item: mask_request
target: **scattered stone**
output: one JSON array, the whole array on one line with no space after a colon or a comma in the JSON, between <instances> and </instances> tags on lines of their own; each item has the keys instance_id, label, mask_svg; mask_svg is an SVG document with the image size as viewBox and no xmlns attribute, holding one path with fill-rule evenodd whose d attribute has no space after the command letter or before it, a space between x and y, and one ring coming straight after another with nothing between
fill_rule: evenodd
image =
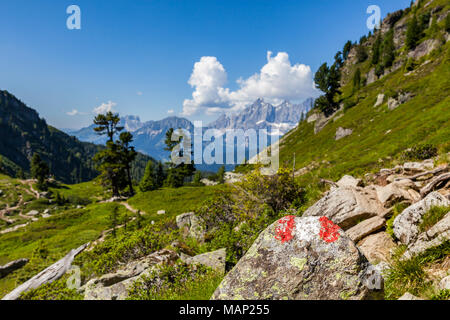
<instances>
[{"instance_id":1,"label":"scattered stone","mask_svg":"<svg viewBox=\"0 0 450 320\"><path fill-rule=\"evenodd\" d=\"M35 216L39 214L39 211L35 210L32 210L30 211L25 215L30 216Z\"/></svg>"},{"instance_id":2,"label":"scattered stone","mask_svg":"<svg viewBox=\"0 0 450 320\"><path fill-rule=\"evenodd\" d=\"M191 257L184 254L181 255L181 260L188 264L201 264L209 267L224 274L225 272L226 253L226 249L224 248L216 251L202 254Z\"/></svg>"},{"instance_id":3,"label":"scattered stone","mask_svg":"<svg viewBox=\"0 0 450 320\"><path fill-rule=\"evenodd\" d=\"M395 218L393 225L393 230L396 237L403 243L409 245L416 241L419 234L419 224L421 223L423 215L430 210L431 207L436 206L450 206L450 201L439 193L437 192L431 192L427 197L420 201L410 206L403 211L400 215Z\"/></svg>"},{"instance_id":4,"label":"scattered stone","mask_svg":"<svg viewBox=\"0 0 450 320\"><path fill-rule=\"evenodd\" d=\"M440 46L440 41L435 39L427 39L418 45L414 50L409 52L408 55L409 58L414 58L412 59L417 60L426 55L427 55Z\"/></svg>"},{"instance_id":5,"label":"scattered stone","mask_svg":"<svg viewBox=\"0 0 450 320\"><path fill-rule=\"evenodd\" d=\"M383 207L377 198L375 190L368 188L339 187L329 191L317 202L314 205L307 209L303 215L304 217L313 216L325 216L345 230L349 229L359 221L376 216L382 216L386 210Z\"/></svg>"},{"instance_id":6,"label":"scattered stone","mask_svg":"<svg viewBox=\"0 0 450 320\"><path fill-rule=\"evenodd\" d=\"M357 179L352 176L348 175L344 175L336 184L340 187L360 187L364 184L363 183L361 179Z\"/></svg>"},{"instance_id":7,"label":"scattered stone","mask_svg":"<svg viewBox=\"0 0 450 320\"><path fill-rule=\"evenodd\" d=\"M377 195L379 200L385 208L391 208L394 204L399 202L406 201L410 203L414 202L410 194L401 183L394 182L384 186L376 186ZM412 180L411 183L413 185Z\"/></svg>"},{"instance_id":8,"label":"scattered stone","mask_svg":"<svg viewBox=\"0 0 450 320\"><path fill-rule=\"evenodd\" d=\"M383 104L385 98L385 94L380 94L377 96L377 100L374 106L375 107L377 107Z\"/></svg>"},{"instance_id":9,"label":"scattered stone","mask_svg":"<svg viewBox=\"0 0 450 320\"><path fill-rule=\"evenodd\" d=\"M225 183L227 184L231 184L242 181L243 175L243 174L236 173L230 172L225 172L224 177Z\"/></svg>"},{"instance_id":10,"label":"scattered stone","mask_svg":"<svg viewBox=\"0 0 450 320\"><path fill-rule=\"evenodd\" d=\"M363 221L359 223L353 227L347 230L346 233L350 239L356 242L365 237L379 230L385 226L385 219L382 218L378 216L376 216L369 219Z\"/></svg>"},{"instance_id":11,"label":"scattered stone","mask_svg":"<svg viewBox=\"0 0 450 320\"><path fill-rule=\"evenodd\" d=\"M3 266L0 266L0 279L7 276L9 274L21 268L28 263L29 260L25 258L23 258L13 261L12 261Z\"/></svg>"},{"instance_id":12,"label":"scattered stone","mask_svg":"<svg viewBox=\"0 0 450 320\"><path fill-rule=\"evenodd\" d=\"M49 209L45 209L43 213L45 214L49 214L50 210Z\"/></svg>"},{"instance_id":13,"label":"scattered stone","mask_svg":"<svg viewBox=\"0 0 450 320\"><path fill-rule=\"evenodd\" d=\"M21 294L30 290L35 289L46 283L51 283L57 280L63 276L70 268L74 258L87 247L89 243L83 245L76 249L71 250L66 256L25 282L3 297L2 300L14 300L18 299Z\"/></svg>"},{"instance_id":14,"label":"scattered stone","mask_svg":"<svg viewBox=\"0 0 450 320\"><path fill-rule=\"evenodd\" d=\"M159 215L163 215L166 214L166 211L164 210L161 210L157 211L158 216Z\"/></svg>"},{"instance_id":15,"label":"scattered stone","mask_svg":"<svg viewBox=\"0 0 450 320\"><path fill-rule=\"evenodd\" d=\"M125 300L128 296L128 290L132 287L133 283L145 275L149 275L153 271L155 266L165 264L173 264L179 257L177 253L170 250L164 249L151 254L141 259L130 262L126 266L114 273L110 273L98 278L92 279L83 286L80 291L84 292L84 300Z\"/></svg>"},{"instance_id":16,"label":"scattered stone","mask_svg":"<svg viewBox=\"0 0 450 320\"><path fill-rule=\"evenodd\" d=\"M206 178L204 178L200 180L200 182L207 186L211 186L218 185L218 182L213 181Z\"/></svg>"},{"instance_id":17,"label":"scattered stone","mask_svg":"<svg viewBox=\"0 0 450 320\"><path fill-rule=\"evenodd\" d=\"M404 258L408 259L415 255L422 253L428 249L434 247L438 246L450 239L450 210L443 219L438 222L427 231L420 234L417 239L413 244L409 246L407 251L403 255Z\"/></svg>"},{"instance_id":18,"label":"scattered stone","mask_svg":"<svg viewBox=\"0 0 450 320\"><path fill-rule=\"evenodd\" d=\"M301 217L287 216L272 224L261 233L245 255L240 259L236 265L226 276L213 295L212 300L244 299L305 300L333 300L340 299L357 300L374 298L376 294L382 292L383 284L382 278L359 251L347 235L330 221L323 217Z\"/></svg>"},{"instance_id":19,"label":"scattered stone","mask_svg":"<svg viewBox=\"0 0 450 320\"><path fill-rule=\"evenodd\" d=\"M408 292L406 292L403 296L398 299L399 300L424 300L420 298L413 295Z\"/></svg>"},{"instance_id":20,"label":"scattered stone","mask_svg":"<svg viewBox=\"0 0 450 320\"><path fill-rule=\"evenodd\" d=\"M313 113L312 115L307 118L307 123L310 123L316 121L319 117L319 113Z\"/></svg>"},{"instance_id":21,"label":"scattered stone","mask_svg":"<svg viewBox=\"0 0 450 320\"><path fill-rule=\"evenodd\" d=\"M341 139L352 134L353 132L353 130L351 129L345 129L341 127L339 127L336 132L335 139L336 141Z\"/></svg>"},{"instance_id":22,"label":"scattered stone","mask_svg":"<svg viewBox=\"0 0 450 320\"><path fill-rule=\"evenodd\" d=\"M201 242L204 241L205 231L202 225L202 219L193 212L188 212L190 213L185 213L177 216L176 221L178 228L182 230L183 237L188 238L186 237L191 237Z\"/></svg>"},{"instance_id":23,"label":"scattered stone","mask_svg":"<svg viewBox=\"0 0 450 320\"><path fill-rule=\"evenodd\" d=\"M442 290L450 290L450 276L448 276L444 278L440 281L439 285L439 288Z\"/></svg>"},{"instance_id":24,"label":"scattered stone","mask_svg":"<svg viewBox=\"0 0 450 320\"><path fill-rule=\"evenodd\" d=\"M434 164L433 162L425 161L423 162L407 162L403 164L403 169L408 172L413 173L418 173L433 169L434 168Z\"/></svg>"},{"instance_id":25,"label":"scattered stone","mask_svg":"<svg viewBox=\"0 0 450 320\"><path fill-rule=\"evenodd\" d=\"M357 246L366 257L370 263L375 264L379 264L380 262L384 262L388 263L391 255L391 250L395 248L396 246L391 237L385 232L378 232L378 233L370 235L360 241Z\"/></svg>"}]
</instances>

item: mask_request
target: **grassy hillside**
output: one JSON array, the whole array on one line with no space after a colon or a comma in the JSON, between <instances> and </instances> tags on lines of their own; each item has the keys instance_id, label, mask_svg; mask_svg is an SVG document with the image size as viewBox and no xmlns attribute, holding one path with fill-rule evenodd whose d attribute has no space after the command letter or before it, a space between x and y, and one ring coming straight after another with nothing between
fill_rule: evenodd
<instances>
[{"instance_id":1,"label":"grassy hillside","mask_svg":"<svg viewBox=\"0 0 450 320\"><path fill-rule=\"evenodd\" d=\"M107 196L95 181L73 185L65 185L50 188L53 193L57 192L68 201L62 205L58 205L54 202L46 199L37 199L33 196L28 184L24 184L20 181L0 174L0 187L3 191L4 196L0 197L0 207L5 208L7 204L11 206L19 202L19 198L26 197L26 201L12 218L18 218L19 211L25 213L31 210L37 210L41 213L36 216L39 220L31 223L27 226L11 233L0 234L0 265L21 258L26 258L30 259L29 263L23 268L0 280L0 297L6 294L17 286L67 254L71 250L83 244L98 239L104 231L110 229L112 225L111 214L116 207L118 211L117 224L121 225L132 220L137 214L119 203L103 203ZM150 225L152 220L157 221L164 217L173 217L178 214L194 210L218 191L223 190L224 186L212 187L185 187L177 189L166 189L140 193L128 201L133 210L138 209L146 212L141 222L142 226ZM19 218L19 222L7 225L5 221L0 220L0 231L15 225L28 222L23 218ZM47 218L42 218L42 212L49 208L51 216ZM166 215L156 215L157 210L166 210ZM127 229L134 228L131 222Z\"/></svg>"},{"instance_id":2,"label":"grassy hillside","mask_svg":"<svg viewBox=\"0 0 450 320\"><path fill-rule=\"evenodd\" d=\"M339 179L344 173L358 175L384 167L399 160L403 151L418 144L430 143L438 147L441 154L450 151L450 67L450 44L447 42L429 54L414 62L415 67L411 72L406 69L406 62L397 70L358 90L354 90L352 80L341 88L342 93L339 98L342 108L320 132L314 133L314 122L302 121L299 126L284 137L280 145L280 163L292 166L295 152L295 165L297 169L312 165L312 169L300 178L306 184L321 178ZM388 99L397 96L400 92L411 93L414 97L394 110L388 110ZM366 61L345 66L351 76L359 68L364 75L371 68L370 55ZM335 139L336 130L340 127L353 130L352 134L337 141ZM405 60L407 51L404 47L396 51L396 62ZM385 94L384 102L379 107L374 107L379 94ZM437 5L441 5L443 1L435 1L425 10L430 11ZM445 19L439 23L440 35L443 34ZM436 35L425 32L422 42ZM408 12L403 19L410 19L412 12ZM421 7L416 14L418 15L425 9ZM366 41L373 42L373 36ZM448 3L443 12L450 7ZM310 115L318 111L313 109Z\"/></svg>"},{"instance_id":3,"label":"grassy hillside","mask_svg":"<svg viewBox=\"0 0 450 320\"><path fill-rule=\"evenodd\" d=\"M98 174L91 158L103 147L89 143L80 142L77 138L70 136L47 124L45 120L40 118L38 113L27 106L9 92L0 90L0 135L9 139L0 139L0 170L14 177L21 169L26 175L29 171L29 162L34 153L39 153L42 159L49 164L51 173L58 180L67 183L77 183L95 178ZM143 175L146 163L152 158L139 153L134 162L132 173L134 179L139 180Z\"/></svg>"}]
</instances>

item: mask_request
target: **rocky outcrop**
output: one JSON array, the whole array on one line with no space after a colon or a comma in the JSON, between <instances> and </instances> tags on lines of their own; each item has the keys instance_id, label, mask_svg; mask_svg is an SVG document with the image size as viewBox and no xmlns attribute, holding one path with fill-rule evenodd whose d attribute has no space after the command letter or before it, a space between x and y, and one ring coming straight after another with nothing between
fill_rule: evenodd
<instances>
[{"instance_id":1,"label":"rocky outcrop","mask_svg":"<svg viewBox=\"0 0 450 320\"><path fill-rule=\"evenodd\" d=\"M375 191L367 188L341 187L327 192L321 199L312 206L306 210L303 216L326 216L345 230L350 228L356 224L359 221L379 215L382 216L385 210L377 198Z\"/></svg>"},{"instance_id":2,"label":"rocky outcrop","mask_svg":"<svg viewBox=\"0 0 450 320\"><path fill-rule=\"evenodd\" d=\"M391 252L396 246L391 237L385 232L377 232L379 233L372 234L368 236L362 240L357 244L358 247L371 264L376 264L383 262L388 262L391 256Z\"/></svg>"},{"instance_id":3,"label":"rocky outcrop","mask_svg":"<svg viewBox=\"0 0 450 320\"><path fill-rule=\"evenodd\" d=\"M419 194L418 199L415 194L409 192L408 190L414 187L414 185L412 181L406 179L399 181L393 182L385 186L376 186L376 189L378 198L385 208L390 208L396 203L404 201L411 203L415 202L421 199Z\"/></svg>"},{"instance_id":4,"label":"rocky outcrop","mask_svg":"<svg viewBox=\"0 0 450 320\"><path fill-rule=\"evenodd\" d=\"M339 127L336 132L335 139L337 141L343 138L352 134L353 132L353 130L351 129L347 129L340 127Z\"/></svg>"},{"instance_id":5,"label":"rocky outcrop","mask_svg":"<svg viewBox=\"0 0 450 320\"><path fill-rule=\"evenodd\" d=\"M224 248L213 252L209 252L198 255L191 257L181 253L181 260L187 264L199 264L207 266L211 268L224 274L225 272L226 253L226 249Z\"/></svg>"},{"instance_id":6,"label":"rocky outcrop","mask_svg":"<svg viewBox=\"0 0 450 320\"><path fill-rule=\"evenodd\" d=\"M422 220L423 215L428 211L434 206L450 206L450 201L443 196L437 192L433 192L427 196L427 197L405 209L400 215L395 218L393 225L393 230L396 237L404 244L409 245L416 241L419 234L419 225Z\"/></svg>"},{"instance_id":7,"label":"rocky outcrop","mask_svg":"<svg viewBox=\"0 0 450 320\"><path fill-rule=\"evenodd\" d=\"M407 92L408 93L399 93L397 97L390 97L388 100L388 108L389 110L393 110L400 106L401 105L409 101L413 97L411 93Z\"/></svg>"},{"instance_id":8,"label":"rocky outcrop","mask_svg":"<svg viewBox=\"0 0 450 320\"><path fill-rule=\"evenodd\" d=\"M407 292L397 300L424 300L420 298L415 296L408 292Z\"/></svg>"},{"instance_id":9,"label":"rocky outcrop","mask_svg":"<svg viewBox=\"0 0 450 320\"><path fill-rule=\"evenodd\" d=\"M344 175L336 184L340 187L361 187L362 185L363 184L361 179L357 179L349 175Z\"/></svg>"},{"instance_id":10,"label":"rocky outcrop","mask_svg":"<svg viewBox=\"0 0 450 320\"><path fill-rule=\"evenodd\" d=\"M225 172L224 177L225 183L228 184L232 184L241 181L243 177L243 174L236 173L232 172Z\"/></svg>"},{"instance_id":11,"label":"rocky outcrop","mask_svg":"<svg viewBox=\"0 0 450 320\"><path fill-rule=\"evenodd\" d=\"M385 219L382 218L378 216L376 216L369 219L365 220L351 228L346 231L346 233L350 239L356 242L365 237L379 230L385 226Z\"/></svg>"},{"instance_id":12,"label":"rocky outcrop","mask_svg":"<svg viewBox=\"0 0 450 320\"><path fill-rule=\"evenodd\" d=\"M408 53L408 57L417 60L421 58L422 57L427 55L440 46L440 41L435 39L427 39L421 43L412 51Z\"/></svg>"},{"instance_id":13,"label":"rocky outcrop","mask_svg":"<svg viewBox=\"0 0 450 320\"><path fill-rule=\"evenodd\" d=\"M65 257L58 261L24 283L19 286L11 292L4 296L1 300L14 300L18 299L21 294L30 290L35 289L42 285L47 283L51 283L57 280L63 276L70 268L74 258L87 247L89 243L83 245L76 249L70 251Z\"/></svg>"},{"instance_id":14,"label":"rocky outcrop","mask_svg":"<svg viewBox=\"0 0 450 320\"><path fill-rule=\"evenodd\" d=\"M444 278L440 281L439 285L439 288L442 290L450 290L450 276L448 276Z\"/></svg>"},{"instance_id":15,"label":"rocky outcrop","mask_svg":"<svg viewBox=\"0 0 450 320\"><path fill-rule=\"evenodd\" d=\"M125 300L128 296L128 290L132 287L133 283L151 272L156 266L164 264L173 264L179 257L177 253L170 250L164 249L137 260L133 261L129 263L124 267L116 272L112 273L106 274L99 278L92 279L83 286L79 291L84 292L84 300Z\"/></svg>"},{"instance_id":16,"label":"rocky outcrop","mask_svg":"<svg viewBox=\"0 0 450 320\"><path fill-rule=\"evenodd\" d=\"M418 236L416 241L409 246L407 251L403 254L405 258L410 258L425 251L430 248L436 247L448 240L450 240L450 211L446 215L446 216L433 226L427 231L422 233Z\"/></svg>"},{"instance_id":17,"label":"rocky outcrop","mask_svg":"<svg viewBox=\"0 0 450 320\"><path fill-rule=\"evenodd\" d=\"M274 223L263 231L244 256L226 276L213 295L212 299L285 299L300 300L343 299L356 300L373 298L378 291L382 289L382 278L369 263L346 234L325 217L301 217L287 216Z\"/></svg>"},{"instance_id":18,"label":"rocky outcrop","mask_svg":"<svg viewBox=\"0 0 450 320\"><path fill-rule=\"evenodd\" d=\"M0 279L7 276L9 274L21 268L27 264L29 260L24 258L6 263L8 264L1 266L0 267Z\"/></svg>"},{"instance_id":19,"label":"rocky outcrop","mask_svg":"<svg viewBox=\"0 0 450 320\"><path fill-rule=\"evenodd\" d=\"M374 106L375 107L381 106L383 104L385 97L385 95L384 94L380 94L377 96L377 100Z\"/></svg>"},{"instance_id":20,"label":"rocky outcrop","mask_svg":"<svg viewBox=\"0 0 450 320\"><path fill-rule=\"evenodd\" d=\"M198 241L204 241L205 231L202 224L202 219L193 212L188 212L190 213L186 213L176 216L176 222L177 226L181 231L184 238L190 237L195 239Z\"/></svg>"}]
</instances>

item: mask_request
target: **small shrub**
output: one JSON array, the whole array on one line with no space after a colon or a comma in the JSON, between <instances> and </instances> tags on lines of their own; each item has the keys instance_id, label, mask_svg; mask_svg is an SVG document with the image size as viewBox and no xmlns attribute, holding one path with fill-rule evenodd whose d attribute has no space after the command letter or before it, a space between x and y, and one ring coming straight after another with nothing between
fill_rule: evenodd
<instances>
[{"instance_id":1,"label":"small shrub","mask_svg":"<svg viewBox=\"0 0 450 320\"><path fill-rule=\"evenodd\" d=\"M20 295L19 300L83 300L84 298L83 294L78 293L76 289L71 289L66 285L67 277L63 277L62 279L49 283L43 285L35 289L25 292Z\"/></svg>"},{"instance_id":2,"label":"small shrub","mask_svg":"<svg viewBox=\"0 0 450 320\"><path fill-rule=\"evenodd\" d=\"M427 231L438 222L449 212L450 212L450 207L446 206L441 207L437 206L433 207L423 215L422 220L422 221L419 226L419 231L423 232Z\"/></svg>"},{"instance_id":3,"label":"small shrub","mask_svg":"<svg viewBox=\"0 0 450 320\"><path fill-rule=\"evenodd\" d=\"M433 294L431 297L431 300L450 300L450 290L448 289L442 289L444 290L440 290L437 294Z\"/></svg>"},{"instance_id":4,"label":"small shrub","mask_svg":"<svg viewBox=\"0 0 450 320\"><path fill-rule=\"evenodd\" d=\"M407 160L424 160L432 158L438 155L438 148L430 144L419 144L404 152L403 154L403 158Z\"/></svg>"},{"instance_id":5,"label":"small shrub","mask_svg":"<svg viewBox=\"0 0 450 320\"><path fill-rule=\"evenodd\" d=\"M210 268L202 265L189 265L179 262L173 265L165 265L159 266L152 271L148 276L144 276L139 280L135 282L129 291L129 295L128 300L185 300L189 299L202 300L206 300L210 298L223 277L220 273L214 271Z\"/></svg>"}]
</instances>

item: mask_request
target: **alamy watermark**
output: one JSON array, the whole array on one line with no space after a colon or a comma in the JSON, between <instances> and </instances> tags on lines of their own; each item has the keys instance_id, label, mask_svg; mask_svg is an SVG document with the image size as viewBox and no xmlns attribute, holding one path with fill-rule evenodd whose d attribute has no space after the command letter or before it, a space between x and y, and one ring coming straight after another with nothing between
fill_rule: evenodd
<instances>
[{"instance_id":1,"label":"alamy watermark","mask_svg":"<svg viewBox=\"0 0 450 320\"><path fill-rule=\"evenodd\" d=\"M221 165L237 165L245 163L254 164L270 165L273 170L278 170L279 166L279 149L278 144L279 134L278 130L271 130L269 133L267 129L229 129L221 130L209 128L203 128L202 121L195 121L193 134L185 129L177 129L172 132L171 140L179 143L172 149L171 156L171 162L176 165L183 163L192 163L199 165L205 164L210 165L216 164Z\"/></svg>"},{"instance_id":2,"label":"alamy watermark","mask_svg":"<svg viewBox=\"0 0 450 320\"><path fill-rule=\"evenodd\" d=\"M77 5L71 5L67 7L66 12L66 13L70 15L67 19L66 22L67 29L72 30L80 30L81 28L81 10L79 6Z\"/></svg>"},{"instance_id":3,"label":"alamy watermark","mask_svg":"<svg viewBox=\"0 0 450 320\"><path fill-rule=\"evenodd\" d=\"M375 5L370 5L367 9L367 14L371 14L367 20L366 25L369 30L380 29L381 25L381 9L379 6Z\"/></svg>"}]
</instances>

